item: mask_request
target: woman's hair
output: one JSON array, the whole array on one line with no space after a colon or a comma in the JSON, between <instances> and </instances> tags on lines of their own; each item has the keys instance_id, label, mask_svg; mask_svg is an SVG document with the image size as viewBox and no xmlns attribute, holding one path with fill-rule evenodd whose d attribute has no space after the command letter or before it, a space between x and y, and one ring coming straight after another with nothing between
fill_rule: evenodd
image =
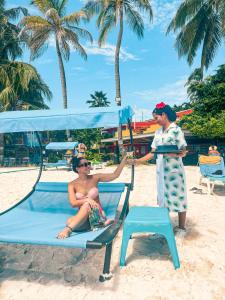
<instances>
[{"instance_id":1,"label":"woman's hair","mask_svg":"<svg viewBox=\"0 0 225 300\"><path fill-rule=\"evenodd\" d=\"M85 159L81 157L77 158L79 157L73 157L72 160L72 170L77 173L78 173L76 168L79 167L81 160Z\"/></svg>"},{"instance_id":2,"label":"woman's hair","mask_svg":"<svg viewBox=\"0 0 225 300\"><path fill-rule=\"evenodd\" d=\"M154 110L153 109L153 114L160 115L162 115L164 112L167 116L169 121L172 122L176 121L177 115L176 117L176 112L168 105L162 102L158 104L157 104Z\"/></svg>"}]
</instances>

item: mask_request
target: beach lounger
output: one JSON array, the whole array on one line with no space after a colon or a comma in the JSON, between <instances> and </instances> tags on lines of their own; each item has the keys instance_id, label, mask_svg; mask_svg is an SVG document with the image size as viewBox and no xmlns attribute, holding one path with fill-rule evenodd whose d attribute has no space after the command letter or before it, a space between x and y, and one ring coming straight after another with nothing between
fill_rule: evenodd
<instances>
[{"instance_id":1,"label":"beach lounger","mask_svg":"<svg viewBox=\"0 0 225 300\"><path fill-rule=\"evenodd\" d=\"M202 179L205 178L207 183L208 191L209 194L213 193L214 186L216 181L219 181L225 183L225 170L224 161L222 157L220 156L208 156L200 155L199 157L200 177L199 181L200 185L202 183Z\"/></svg>"},{"instance_id":2,"label":"beach lounger","mask_svg":"<svg viewBox=\"0 0 225 300\"><path fill-rule=\"evenodd\" d=\"M58 169L60 167L71 168L67 161L68 160L59 160L55 163L43 163L43 169L46 170L48 168L54 168Z\"/></svg>"},{"instance_id":3,"label":"beach lounger","mask_svg":"<svg viewBox=\"0 0 225 300\"><path fill-rule=\"evenodd\" d=\"M26 111L13 111L0 113L0 133L35 131L40 147L40 158L41 164L39 174L32 191L22 200L16 205L0 214L0 243L9 243L56 246L75 248L80 248L99 249L106 246L103 273L99 278L101 282L111 278L110 269L110 264L113 241L118 232L129 209L129 195L133 187L134 177L134 167L131 168L131 179L130 183L103 183L99 185L100 200L108 218L114 218L118 212L115 222L107 227L95 231L91 231L72 233L71 237L61 240L56 238L57 233L64 227L67 219L71 216L75 214L76 210L70 206L68 199L67 183L59 183L39 182L43 168L42 145L38 132L49 130L66 130L92 128L117 127L123 124L128 124L130 131L130 137L132 148L133 144L131 120L133 113L131 107L104 108L93 108L86 110L79 111L71 109ZM117 209L121 199L124 199L120 210ZM125 197L121 197L122 193L126 189Z\"/></svg>"},{"instance_id":4,"label":"beach lounger","mask_svg":"<svg viewBox=\"0 0 225 300\"><path fill-rule=\"evenodd\" d=\"M77 209L72 208L68 200L68 184L60 182L39 182L31 194L30 194L18 204L4 213L0 214L0 243L6 243L27 244L36 245L57 246L75 248L86 248L99 249L106 246L106 251L103 272L99 278L101 282L110 278L110 263L113 240L118 232L128 208L128 202L130 190L130 185L122 183L99 183L100 199L107 218L115 219L121 196L125 189L127 190L124 203L117 221L107 227L99 229L95 231L73 232L70 237L62 240L56 238L57 233L64 227L68 218L76 213Z\"/></svg>"}]
</instances>

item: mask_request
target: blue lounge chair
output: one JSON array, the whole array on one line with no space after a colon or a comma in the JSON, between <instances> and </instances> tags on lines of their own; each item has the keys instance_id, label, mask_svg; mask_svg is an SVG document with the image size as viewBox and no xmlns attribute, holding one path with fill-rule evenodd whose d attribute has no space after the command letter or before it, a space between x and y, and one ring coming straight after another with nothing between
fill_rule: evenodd
<instances>
[{"instance_id":1,"label":"blue lounge chair","mask_svg":"<svg viewBox=\"0 0 225 300\"><path fill-rule=\"evenodd\" d=\"M202 183L202 179L205 178L207 183L208 191L209 194L213 193L214 186L216 181L219 181L225 183L225 170L224 161L222 157L220 157L219 162L214 164L212 163L201 163L199 159L200 174L201 173L199 182L200 184ZM215 174L219 172L221 173L219 174ZM207 158L210 159L210 156Z\"/></svg>"},{"instance_id":2,"label":"blue lounge chair","mask_svg":"<svg viewBox=\"0 0 225 300\"><path fill-rule=\"evenodd\" d=\"M118 215L114 223L105 228L94 231L74 233L69 238L62 240L56 239L56 234L63 228L68 217L75 214L76 210L70 207L67 197L67 183L50 183L38 182L41 176L43 164L42 162L40 169L39 175L32 191L22 200L16 205L4 212L0 214L0 243L11 243L56 246L78 248L100 249L105 246L106 248L103 272L99 278L100 282L111 278L110 269L110 264L113 241L118 232L129 209L129 196L133 186L134 172L134 167L131 168L131 183L105 183L99 185L100 195L100 199L108 217L113 219L118 212ZM0 113L0 133L13 132L20 132L35 131L41 148L41 142L37 131L74 129L114 127L128 123L131 135L131 143L133 146L131 128L131 119L133 112L131 107L106 108L90 109L86 111L64 110L59 110L17 111ZM121 210L117 210L122 194L126 188L126 193Z\"/></svg>"},{"instance_id":3,"label":"blue lounge chair","mask_svg":"<svg viewBox=\"0 0 225 300\"><path fill-rule=\"evenodd\" d=\"M67 161L68 160L58 160L58 161L54 163L50 163L44 162L43 165L43 169L46 170L48 168L54 168L59 169L57 168L62 167L69 168L70 170L70 166Z\"/></svg>"}]
</instances>

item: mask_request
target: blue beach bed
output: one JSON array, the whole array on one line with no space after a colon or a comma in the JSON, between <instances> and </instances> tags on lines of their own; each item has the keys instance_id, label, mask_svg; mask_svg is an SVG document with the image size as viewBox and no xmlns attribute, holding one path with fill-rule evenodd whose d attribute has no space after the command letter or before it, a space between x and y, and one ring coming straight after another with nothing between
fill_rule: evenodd
<instances>
[{"instance_id":1,"label":"blue beach bed","mask_svg":"<svg viewBox=\"0 0 225 300\"><path fill-rule=\"evenodd\" d=\"M118 232L129 209L129 196L133 186L134 172L134 168L132 168L131 183L99 183L99 189L101 202L108 218L113 218L117 215L115 222L107 227L95 231L77 232L72 233L71 237L61 240L56 238L57 233L64 227L67 219L76 213L76 209L71 207L68 200L67 189L67 183L63 182L39 182L41 175L43 164L42 159L39 175L32 191L16 205L0 214L0 243L6 243L27 244L65 247L76 248L88 248L99 249L106 246L105 258L104 262L103 271L99 278L101 282L111 278L110 269L110 264L113 240ZM11 132L21 132L32 131L36 132L38 138L37 131L105 127L115 127L123 124L128 123L131 131L130 122L133 113L130 107L123 108L105 109L90 109L89 111L80 113L72 110L50 111L52 110L42 111L8 112L0 113L0 133ZM123 197L123 202L118 210L119 203ZM120 196L125 192L125 197Z\"/></svg>"}]
</instances>

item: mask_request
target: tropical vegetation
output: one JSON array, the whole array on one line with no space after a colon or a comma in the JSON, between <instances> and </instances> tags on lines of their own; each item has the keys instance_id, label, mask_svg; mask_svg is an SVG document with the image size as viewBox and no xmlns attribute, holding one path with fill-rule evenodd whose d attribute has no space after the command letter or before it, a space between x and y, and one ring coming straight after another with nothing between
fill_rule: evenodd
<instances>
[{"instance_id":1,"label":"tropical vegetation","mask_svg":"<svg viewBox=\"0 0 225 300\"><path fill-rule=\"evenodd\" d=\"M193 110L193 114L183 117L181 121L181 125L185 128L189 130L195 135L202 137L216 138L221 137L225 137L225 65L220 65L215 74L207 77L203 80L198 79L201 72L201 70L196 70L195 74L192 74L189 78L187 85L187 89L190 100L190 104Z\"/></svg>"},{"instance_id":2,"label":"tropical vegetation","mask_svg":"<svg viewBox=\"0 0 225 300\"><path fill-rule=\"evenodd\" d=\"M47 48L48 43L53 36L55 44L58 59L62 89L63 103L63 107L67 108L68 104L67 95L66 78L63 60L69 61L71 48L76 50L84 59L87 59L87 55L83 47L80 42L80 38L83 38L92 42L92 35L85 29L78 27L80 21L85 18L85 13L81 11L72 13L66 16L66 6L69 0L33 0L32 3L38 10L41 14L41 16L27 16L23 18L22 23L23 28L21 32L21 36L25 37L28 45L31 51L31 61L41 56Z\"/></svg>"},{"instance_id":3,"label":"tropical vegetation","mask_svg":"<svg viewBox=\"0 0 225 300\"><path fill-rule=\"evenodd\" d=\"M27 16L27 11L25 8L19 7L9 9L5 9L5 0L0 0L0 111L11 110L32 109L49 108L44 101L44 98L50 100L52 96L51 92L48 87L43 81L35 68L29 64L17 61L15 60L23 55L23 42L19 38L20 29L15 23L21 13Z\"/></svg>"},{"instance_id":4,"label":"tropical vegetation","mask_svg":"<svg viewBox=\"0 0 225 300\"><path fill-rule=\"evenodd\" d=\"M94 94L90 94L91 98L91 100L87 100L86 103L90 105L89 106L90 108L95 107L106 107L110 106L110 102L107 99L106 93L103 93L103 91L95 91Z\"/></svg>"},{"instance_id":5,"label":"tropical vegetation","mask_svg":"<svg viewBox=\"0 0 225 300\"><path fill-rule=\"evenodd\" d=\"M201 79L203 76L204 69L208 69L214 58L217 50L224 41L225 33L225 4L224 0L185 0L180 5L167 30L167 33L171 32L178 33L176 38L175 47L177 49L179 57L185 56L189 64L191 66L198 52L198 49L201 48L201 58L200 69Z\"/></svg>"},{"instance_id":6,"label":"tropical vegetation","mask_svg":"<svg viewBox=\"0 0 225 300\"><path fill-rule=\"evenodd\" d=\"M106 41L107 37L109 33L113 27L119 27L115 51L115 77L116 95L115 100L117 105L121 105L121 96L120 73L119 60L121 44L123 39L124 25L125 21L138 38L142 38L144 34L144 22L141 13L146 13L150 22L151 22L153 17L152 8L149 0L94 0L96 1L91 0L85 5L84 10L91 17L97 14L97 25L100 31L99 39L98 42L101 47Z\"/></svg>"}]
</instances>

